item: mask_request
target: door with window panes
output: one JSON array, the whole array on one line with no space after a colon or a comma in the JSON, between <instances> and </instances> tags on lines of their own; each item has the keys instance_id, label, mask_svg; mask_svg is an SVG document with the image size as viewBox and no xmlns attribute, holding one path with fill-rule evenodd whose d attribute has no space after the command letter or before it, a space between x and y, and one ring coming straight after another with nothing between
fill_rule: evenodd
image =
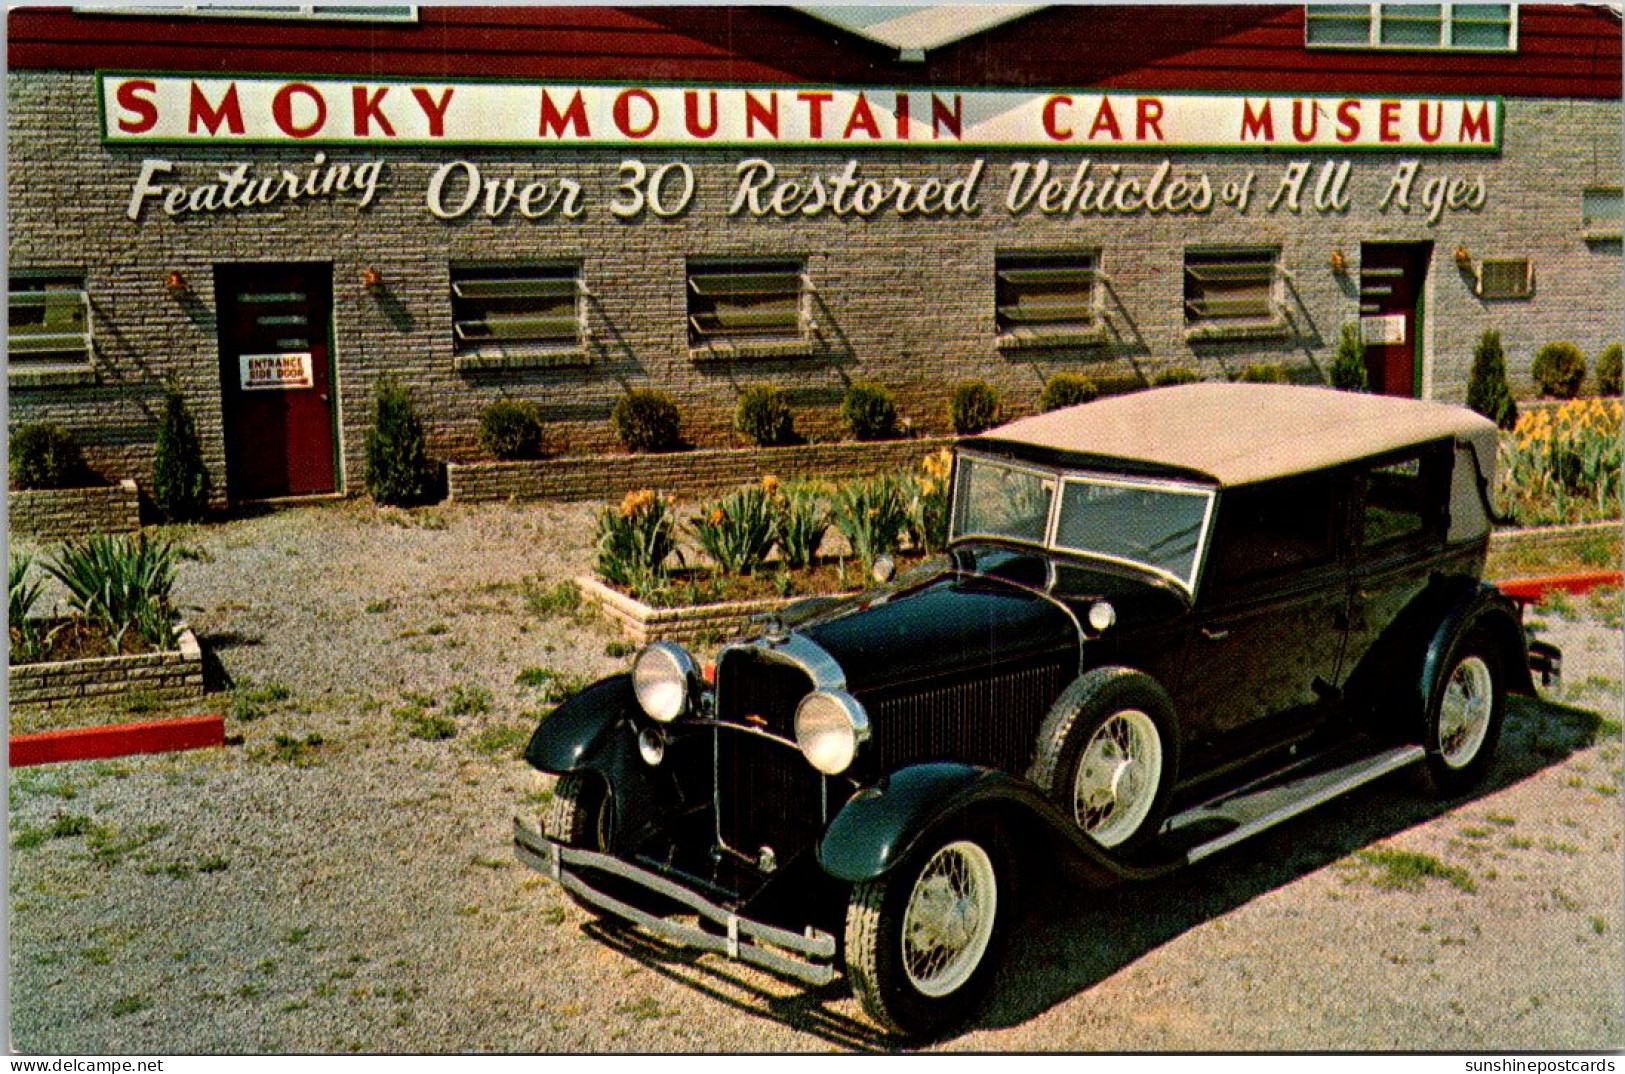
<instances>
[{"instance_id":1,"label":"door with window panes","mask_svg":"<svg viewBox=\"0 0 1625 1074\"><path fill-rule=\"evenodd\" d=\"M1420 331L1423 321L1423 292L1433 244L1425 243L1364 243L1361 248L1360 283L1361 334L1365 342L1368 386L1375 393L1416 398L1420 393Z\"/></svg>"},{"instance_id":2,"label":"door with window panes","mask_svg":"<svg viewBox=\"0 0 1625 1074\"><path fill-rule=\"evenodd\" d=\"M217 265L216 276L228 491L233 502L330 493L338 491L330 342L332 306L331 266L326 264Z\"/></svg>"}]
</instances>

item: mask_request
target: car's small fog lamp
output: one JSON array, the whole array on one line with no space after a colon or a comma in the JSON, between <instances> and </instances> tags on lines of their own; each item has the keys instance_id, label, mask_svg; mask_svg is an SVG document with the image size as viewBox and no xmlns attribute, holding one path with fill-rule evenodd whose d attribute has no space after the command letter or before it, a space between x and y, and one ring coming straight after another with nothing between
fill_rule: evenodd
<instances>
[{"instance_id":1,"label":"car's small fog lamp","mask_svg":"<svg viewBox=\"0 0 1625 1074\"><path fill-rule=\"evenodd\" d=\"M635 659L632 672L634 692L640 706L647 715L660 722L670 722L688 711L699 677L699 669L690 655L679 646L668 642L657 642L644 649Z\"/></svg>"},{"instance_id":2,"label":"car's small fog lamp","mask_svg":"<svg viewBox=\"0 0 1625 1074\"><path fill-rule=\"evenodd\" d=\"M797 744L810 764L825 775L836 775L846 770L854 760L860 746L869 739L870 730L867 715L860 703L842 690L819 690L806 696L797 708L794 722Z\"/></svg>"},{"instance_id":3,"label":"car's small fog lamp","mask_svg":"<svg viewBox=\"0 0 1625 1074\"><path fill-rule=\"evenodd\" d=\"M1116 613L1112 603L1102 600L1093 603L1089 608L1087 614L1088 626L1097 634L1102 634L1111 628L1116 622Z\"/></svg>"},{"instance_id":4,"label":"car's small fog lamp","mask_svg":"<svg viewBox=\"0 0 1625 1074\"><path fill-rule=\"evenodd\" d=\"M659 727L645 727L638 734L638 747L641 758L650 766L657 766L663 761L665 746L665 736Z\"/></svg>"}]
</instances>

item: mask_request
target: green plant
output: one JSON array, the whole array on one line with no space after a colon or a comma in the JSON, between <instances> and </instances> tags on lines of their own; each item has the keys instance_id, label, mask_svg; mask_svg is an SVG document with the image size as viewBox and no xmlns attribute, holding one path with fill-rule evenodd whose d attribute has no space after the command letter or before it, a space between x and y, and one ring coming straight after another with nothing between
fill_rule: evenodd
<instances>
[{"instance_id":1,"label":"green plant","mask_svg":"<svg viewBox=\"0 0 1625 1074\"><path fill-rule=\"evenodd\" d=\"M150 541L145 533L132 537L97 534L66 544L44 568L67 588L69 606L89 619L100 622L107 629L115 653L119 651L125 634L132 628L155 648L168 649L175 647L171 595L175 574L175 560L172 546L167 541Z\"/></svg>"},{"instance_id":2,"label":"green plant","mask_svg":"<svg viewBox=\"0 0 1625 1074\"><path fill-rule=\"evenodd\" d=\"M1594 372L1595 388L1598 394L1609 395L1619 395L1621 391L1622 369L1622 349L1620 343L1616 342L1605 346L1595 360Z\"/></svg>"},{"instance_id":3,"label":"green plant","mask_svg":"<svg viewBox=\"0 0 1625 1074\"><path fill-rule=\"evenodd\" d=\"M1544 394L1563 399L1571 399L1578 395L1586 373L1586 362L1578 347L1566 340L1546 344L1538 350L1531 367L1531 376Z\"/></svg>"},{"instance_id":4,"label":"green plant","mask_svg":"<svg viewBox=\"0 0 1625 1074\"><path fill-rule=\"evenodd\" d=\"M1236 378L1238 382L1249 383L1285 384L1291 382L1284 368L1279 363L1254 363L1246 366Z\"/></svg>"},{"instance_id":5,"label":"green plant","mask_svg":"<svg viewBox=\"0 0 1625 1074\"><path fill-rule=\"evenodd\" d=\"M1493 329L1485 331L1476 346L1470 375L1466 401L1469 408L1496 422L1502 429L1511 429L1517 424L1518 410L1506 378L1505 360L1499 332Z\"/></svg>"},{"instance_id":6,"label":"green plant","mask_svg":"<svg viewBox=\"0 0 1625 1074\"><path fill-rule=\"evenodd\" d=\"M949 528L949 478L952 466L952 453L948 448L926 456L922 461L920 473L909 478L905 489L906 531L913 546L928 553L936 553L946 547Z\"/></svg>"},{"instance_id":7,"label":"green plant","mask_svg":"<svg viewBox=\"0 0 1625 1074\"><path fill-rule=\"evenodd\" d=\"M1000 403L996 390L984 380L974 379L962 382L956 386L950 401L949 411L950 423L955 432L962 435L977 434L999 423Z\"/></svg>"},{"instance_id":8,"label":"green plant","mask_svg":"<svg viewBox=\"0 0 1625 1074\"><path fill-rule=\"evenodd\" d=\"M183 395L172 386L165 392L164 411L157 433L152 476L152 499L161 514L170 521L192 521L202 518L208 510L211 482L194 422Z\"/></svg>"},{"instance_id":9,"label":"green plant","mask_svg":"<svg viewBox=\"0 0 1625 1074\"><path fill-rule=\"evenodd\" d=\"M870 572L877 557L894 553L899 547L907 519L905 501L895 480L883 476L864 480L845 483L836 488L832 503L833 523L846 538L865 572Z\"/></svg>"},{"instance_id":10,"label":"green plant","mask_svg":"<svg viewBox=\"0 0 1625 1074\"><path fill-rule=\"evenodd\" d=\"M540 690L538 697L543 703L556 703L564 700L583 690L589 684L586 679L539 667L527 667L516 676L516 684Z\"/></svg>"},{"instance_id":11,"label":"green plant","mask_svg":"<svg viewBox=\"0 0 1625 1074\"><path fill-rule=\"evenodd\" d=\"M544 618L556 616L572 615L580 609L580 593L574 583L566 581L559 582L550 587L543 587L538 580L527 578L522 585L522 592L527 609L534 615Z\"/></svg>"},{"instance_id":12,"label":"green plant","mask_svg":"<svg viewBox=\"0 0 1625 1074\"><path fill-rule=\"evenodd\" d=\"M1335 388L1352 391L1367 391L1369 384L1366 363L1366 347L1361 329L1356 322L1342 326L1338 345L1330 373L1330 383Z\"/></svg>"},{"instance_id":13,"label":"green plant","mask_svg":"<svg viewBox=\"0 0 1625 1074\"><path fill-rule=\"evenodd\" d=\"M30 580L28 576L34 562L33 557L27 553L11 552L9 556L9 589L8 614L9 638L13 663L27 662L38 658L43 642L39 623L30 618L42 592L41 584L36 580Z\"/></svg>"},{"instance_id":14,"label":"green plant","mask_svg":"<svg viewBox=\"0 0 1625 1074\"><path fill-rule=\"evenodd\" d=\"M753 573L765 560L775 540L775 513L768 496L761 485L751 484L729 493L707 513L696 517L690 522L690 528L701 547L722 573L738 575Z\"/></svg>"},{"instance_id":15,"label":"green plant","mask_svg":"<svg viewBox=\"0 0 1625 1074\"><path fill-rule=\"evenodd\" d=\"M403 725L407 736L425 741L442 741L454 737L457 732L456 721L450 716L428 711L416 705L407 705L394 710L393 715Z\"/></svg>"},{"instance_id":16,"label":"green plant","mask_svg":"<svg viewBox=\"0 0 1625 1074\"><path fill-rule=\"evenodd\" d=\"M503 399L491 404L482 413L479 426L479 439L483 448L499 460L537 459L543 456L544 424L541 408L535 401Z\"/></svg>"},{"instance_id":17,"label":"green plant","mask_svg":"<svg viewBox=\"0 0 1625 1074\"><path fill-rule=\"evenodd\" d=\"M841 408L842 419L854 438L860 441L875 441L895 438L898 434L898 412L894 396L888 389L875 383L859 382L851 385L846 391Z\"/></svg>"},{"instance_id":18,"label":"green plant","mask_svg":"<svg viewBox=\"0 0 1625 1074\"><path fill-rule=\"evenodd\" d=\"M426 501L430 496L433 483L433 466L428 456L425 433L407 388L392 378L384 377L378 384L374 400L373 420L365 435L365 484L369 493L378 503L396 506L406 506Z\"/></svg>"},{"instance_id":19,"label":"green plant","mask_svg":"<svg viewBox=\"0 0 1625 1074\"><path fill-rule=\"evenodd\" d=\"M607 581L641 595L663 586L668 578L666 561L676 549L675 536L669 500L650 490L641 490L627 494L618 508L608 508L600 515L597 543L597 571Z\"/></svg>"},{"instance_id":20,"label":"green plant","mask_svg":"<svg viewBox=\"0 0 1625 1074\"><path fill-rule=\"evenodd\" d=\"M10 483L12 488L25 490L65 488L85 483L86 475L82 453L73 434L61 426L51 423L34 423L20 426L10 433Z\"/></svg>"},{"instance_id":21,"label":"green plant","mask_svg":"<svg viewBox=\"0 0 1625 1074\"><path fill-rule=\"evenodd\" d=\"M487 689L478 685L455 684L451 689L447 703L447 710L452 716L484 714L490 711L493 699L491 692Z\"/></svg>"},{"instance_id":22,"label":"green plant","mask_svg":"<svg viewBox=\"0 0 1625 1074\"><path fill-rule=\"evenodd\" d=\"M617 435L624 446L630 451L654 453L671 451L680 446L680 416L676 404L663 392L651 389L632 389L619 398L612 409L611 419Z\"/></svg>"},{"instance_id":23,"label":"green plant","mask_svg":"<svg viewBox=\"0 0 1625 1074\"><path fill-rule=\"evenodd\" d=\"M776 446L795 442L794 418L787 393L777 385L755 385L745 389L741 395L736 409L735 428L756 446Z\"/></svg>"},{"instance_id":24,"label":"green plant","mask_svg":"<svg viewBox=\"0 0 1625 1074\"><path fill-rule=\"evenodd\" d=\"M1185 366L1174 366L1161 371L1153 378L1152 385L1159 387L1201 382L1202 378L1198 373Z\"/></svg>"},{"instance_id":25,"label":"green plant","mask_svg":"<svg viewBox=\"0 0 1625 1074\"><path fill-rule=\"evenodd\" d=\"M831 524L830 510L823 491L818 485L807 482L792 482L776 489L771 501L776 513L775 530L779 546L785 565L793 569L810 567Z\"/></svg>"},{"instance_id":26,"label":"green plant","mask_svg":"<svg viewBox=\"0 0 1625 1074\"><path fill-rule=\"evenodd\" d=\"M1390 847L1376 847L1357 852L1357 857L1366 864L1382 871L1371 881L1380 887L1401 890L1420 890L1428 878L1442 879L1463 892L1472 893L1476 891L1476 885L1468 871L1460 867L1446 865L1434 856Z\"/></svg>"},{"instance_id":27,"label":"green plant","mask_svg":"<svg viewBox=\"0 0 1625 1074\"><path fill-rule=\"evenodd\" d=\"M1523 525L1572 522L1619 517L1622 457L1621 434L1621 405L1618 399L1577 399L1556 406L1537 408L1520 418L1512 432L1502 436L1496 488L1499 503Z\"/></svg>"},{"instance_id":28,"label":"green plant","mask_svg":"<svg viewBox=\"0 0 1625 1074\"><path fill-rule=\"evenodd\" d=\"M530 729L524 726L509 724L498 724L482 728L466 740L466 745L473 751L489 757L505 757L517 759L521 756L530 736Z\"/></svg>"},{"instance_id":29,"label":"green plant","mask_svg":"<svg viewBox=\"0 0 1625 1074\"><path fill-rule=\"evenodd\" d=\"M233 691L231 716L235 719L246 722L257 720L267 714L269 706L288 699L292 694L282 683L272 682L261 686L245 684Z\"/></svg>"},{"instance_id":30,"label":"green plant","mask_svg":"<svg viewBox=\"0 0 1625 1074\"><path fill-rule=\"evenodd\" d=\"M1093 380L1081 374L1067 373L1057 373L1048 378L1039 397L1038 404L1040 412L1048 412L1062 408L1090 402L1099 397L1099 389Z\"/></svg>"}]
</instances>

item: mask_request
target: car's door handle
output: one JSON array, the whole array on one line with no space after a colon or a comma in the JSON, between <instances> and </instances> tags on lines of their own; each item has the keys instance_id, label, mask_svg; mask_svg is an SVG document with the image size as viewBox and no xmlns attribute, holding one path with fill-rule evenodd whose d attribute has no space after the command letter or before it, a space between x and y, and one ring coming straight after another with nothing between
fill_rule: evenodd
<instances>
[{"instance_id":1,"label":"car's door handle","mask_svg":"<svg viewBox=\"0 0 1625 1074\"><path fill-rule=\"evenodd\" d=\"M1200 631L1204 638L1210 641L1221 641L1229 637L1231 632L1229 629L1219 629L1203 627Z\"/></svg>"}]
</instances>

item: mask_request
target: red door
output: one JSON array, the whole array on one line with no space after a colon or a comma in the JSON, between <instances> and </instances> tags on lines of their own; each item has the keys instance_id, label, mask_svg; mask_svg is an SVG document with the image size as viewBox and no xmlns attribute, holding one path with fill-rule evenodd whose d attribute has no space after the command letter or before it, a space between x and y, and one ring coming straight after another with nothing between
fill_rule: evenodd
<instances>
[{"instance_id":1,"label":"red door","mask_svg":"<svg viewBox=\"0 0 1625 1074\"><path fill-rule=\"evenodd\" d=\"M330 493L337 490L329 340L332 308L331 266L268 264L216 266L216 279L229 496L235 501Z\"/></svg>"},{"instance_id":2,"label":"red door","mask_svg":"<svg viewBox=\"0 0 1625 1074\"><path fill-rule=\"evenodd\" d=\"M1432 248L1432 243L1362 243L1360 272L1361 328L1366 344L1366 364L1370 391L1382 394L1413 397L1420 395L1420 331L1423 321L1423 291Z\"/></svg>"}]
</instances>

